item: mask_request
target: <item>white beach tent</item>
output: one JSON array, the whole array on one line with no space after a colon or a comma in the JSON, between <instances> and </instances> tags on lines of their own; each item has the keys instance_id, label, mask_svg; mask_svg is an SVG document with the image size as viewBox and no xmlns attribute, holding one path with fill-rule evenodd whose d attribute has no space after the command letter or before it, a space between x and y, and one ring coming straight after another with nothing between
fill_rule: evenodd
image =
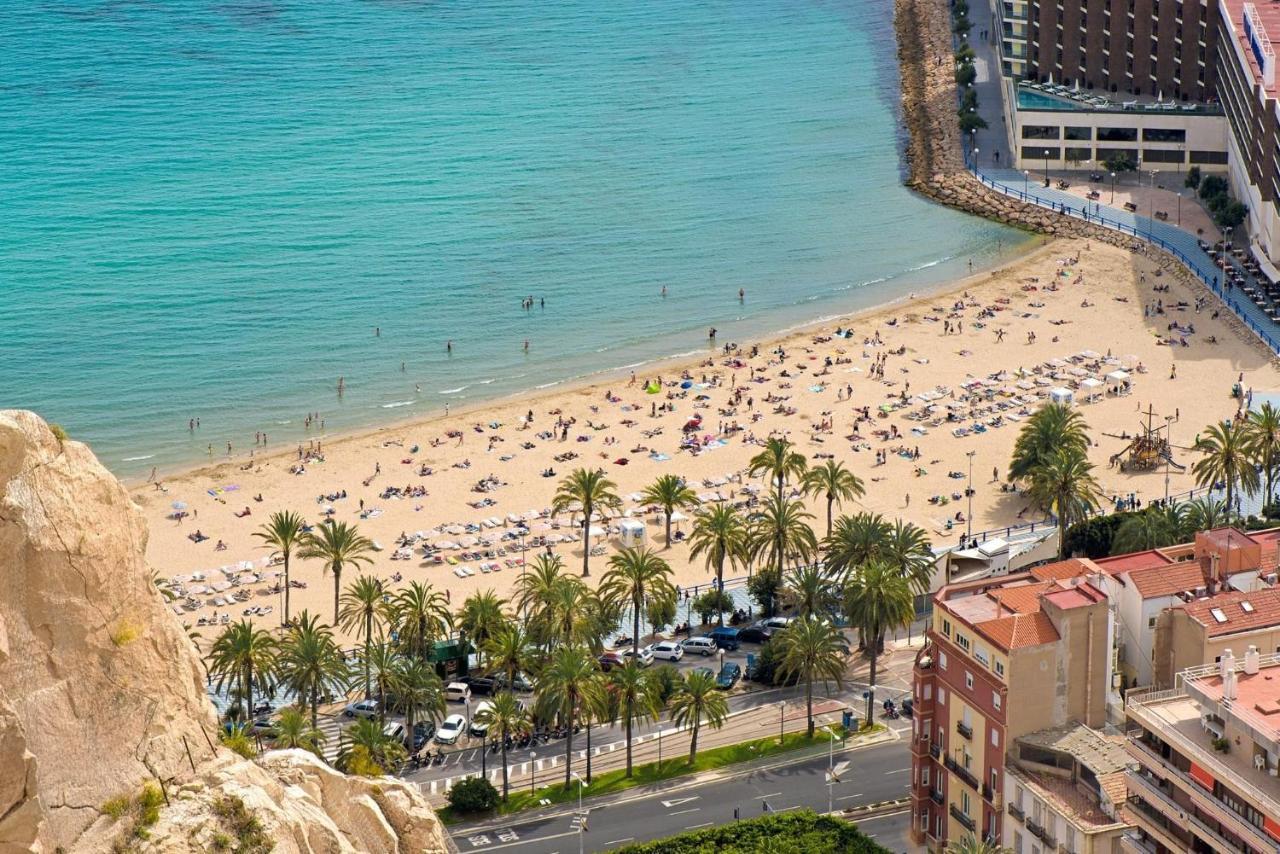
<instances>
[{"instance_id":1,"label":"white beach tent","mask_svg":"<svg viewBox=\"0 0 1280 854\"><path fill-rule=\"evenodd\" d=\"M643 522L633 519L624 519L619 523L621 542L624 548L640 547L644 543L646 536L646 528Z\"/></svg>"},{"instance_id":2,"label":"white beach tent","mask_svg":"<svg viewBox=\"0 0 1280 854\"><path fill-rule=\"evenodd\" d=\"M1081 381L1080 385L1084 391L1085 396L1087 400L1092 400L1101 393L1104 383L1096 378L1089 377Z\"/></svg>"},{"instance_id":3,"label":"white beach tent","mask_svg":"<svg viewBox=\"0 0 1280 854\"><path fill-rule=\"evenodd\" d=\"M1049 391L1051 403L1069 406L1073 405L1074 397L1072 390L1062 387L1055 387Z\"/></svg>"},{"instance_id":4,"label":"white beach tent","mask_svg":"<svg viewBox=\"0 0 1280 854\"><path fill-rule=\"evenodd\" d=\"M1120 393L1127 392L1130 386L1130 374L1123 370L1115 370L1106 374L1107 385Z\"/></svg>"}]
</instances>

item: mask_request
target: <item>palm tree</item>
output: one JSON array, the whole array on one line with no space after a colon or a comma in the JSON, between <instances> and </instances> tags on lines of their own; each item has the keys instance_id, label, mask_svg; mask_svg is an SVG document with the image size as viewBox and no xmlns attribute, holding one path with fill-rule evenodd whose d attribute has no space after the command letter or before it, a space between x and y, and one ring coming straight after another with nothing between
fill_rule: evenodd
<instances>
[{"instance_id":1,"label":"palm tree","mask_svg":"<svg viewBox=\"0 0 1280 854\"><path fill-rule=\"evenodd\" d=\"M334 574L334 624L339 623L339 596L341 588L341 575L344 567L372 563L369 553L374 549L371 541L359 534L355 526L342 522L328 521L318 526L318 533L313 531L307 535L298 557L306 559L319 559L323 561L323 571Z\"/></svg>"},{"instance_id":2,"label":"palm tree","mask_svg":"<svg viewBox=\"0 0 1280 854\"><path fill-rule=\"evenodd\" d=\"M580 507L582 514L583 553L583 577L589 577L590 533L591 519L598 509L617 509L622 503L616 492L616 484L605 476L604 470L579 468L572 472L562 480L553 498L552 506L553 514Z\"/></svg>"},{"instance_id":3,"label":"palm tree","mask_svg":"<svg viewBox=\"0 0 1280 854\"><path fill-rule=\"evenodd\" d=\"M892 534L893 528L880 513L862 512L852 516L842 515L836 521L833 529L823 541L826 569L834 576L846 575L860 565L880 556Z\"/></svg>"},{"instance_id":4,"label":"palm tree","mask_svg":"<svg viewBox=\"0 0 1280 854\"><path fill-rule=\"evenodd\" d=\"M1059 530L1059 559L1065 559L1068 545L1067 532L1073 522L1081 520L1091 511L1097 508L1101 497L1101 488L1092 473L1094 467L1083 453L1075 450L1063 449L1051 455L1032 473L1029 493L1044 509L1056 516Z\"/></svg>"},{"instance_id":5,"label":"palm tree","mask_svg":"<svg viewBox=\"0 0 1280 854\"><path fill-rule=\"evenodd\" d=\"M676 509L687 509L696 506L699 501L694 491L687 486L683 478L673 474L660 475L642 494L642 502L646 505L660 506L663 510L665 518L665 546L670 549L671 537L672 515Z\"/></svg>"},{"instance_id":6,"label":"palm tree","mask_svg":"<svg viewBox=\"0 0 1280 854\"><path fill-rule=\"evenodd\" d=\"M877 672L877 663L883 637L886 632L909 624L914 616L914 598L908 580L893 565L879 561L873 561L860 567L850 575L845 587L844 610L851 624L858 627L870 659L869 680L873 706Z\"/></svg>"},{"instance_id":7,"label":"palm tree","mask_svg":"<svg viewBox=\"0 0 1280 854\"><path fill-rule=\"evenodd\" d=\"M321 695L340 692L345 689L350 678L350 669L346 659L328 627L304 610L282 640L277 663L281 684L310 706L312 728L318 726L318 706Z\"/></svg>"},{"instance_id":8,"label":"palm tree","mask_svg":"<svg viewBox=\"0 0 1280 854\"><path fill-rule=\"evenodd\" d=\"M1150 507L1129 517L1118 527L1112 540L1110 552L1115 555L1166 547L1183 541L1186 527L1185 509L1180 506Z\"/></svg>"},{"instance_id":9,"label":"palm tree","mask_svg":"<svg viewBox=\"0 0 1280 854\"><path fill-rule=\"evenodd\" d=\"M629 603L633 614L633 651L638 652L638 644L641 614L646 604L651 601L665 601L674 602L677 594L670 580L673 571L668 563L653 552L642 547L624 549L610 558L608 563L610 568L603 578L597 592L604 602L616 607Z\"/></svg>"},{"instance_id":10,"label":"palm tree","mask_svg":"<svg viewBox=\"0 0 1280 854\"><path fill-rule=\"evenodd\" d=\"M381 580L371 576L361 575L346 590L341 597L341 609L339 613L339 626L345 631L354 633L363 641L364 699L370 699L370 687L369 654L375 635L382 637L382 623L391 616L391 610L385 599L386 594Z\"/></svg>"},{"instance_id":11,"label":"palm tree","mask_svg":"<svg viewBox=\"0 0 1280 854\"><path fill-rule=\"evenodd\" d=\"M272 514L267 522L253 535L264 541L264 544L281 557L283 566L284 592L284 605L283 622L288 625L290 617L290 564L292 553L306 543L305 522L301 516L291 511L280 511Z\"/></svg>"},{"instance_id":12,"label":"palm tree","mask_svg":"<svg viewBox=\"0 0 1280 854\"><path fill-rule=\"evenodd\" d=\"M806 565L795 569L787 579L787 585L784 595L797 605L799 616L828 616L835 599L830 580L824 571L816 565Z\"/></svg>"},{"instance_id":13,"label":"palm tree","mask_svg":"<svg viewBox=\"0 0 1280 854\"><path fill-rule=\"evenodd\" d=\"M1247 450L1252 459L1262 470L1265 480L1264 507L1273 501L1273 488L1280 465L1280 411L1269 401L1263 403L1259 409L1250 411L1246 424L1247 440Z\"/></svg>"},{"instance_id":14,"label":"palm tree","mask_svg":"<svg viewBox=\"0 0 1280 854\"><path fill-rule=\"evenodd\" d=\"M432 666L426 659L415 656L400 656L395 659L395 670L391 680L395 686L394 708L406 715L406 747L412 747L415 727L420 714L424 714L434 723L445 715L446 703L442 681Z\"/></svg>"},{"instance_id":15,"label":"palm tree","mask_svg":"<svg viewBox=\"0 0 1280 854\"><path fill-rule=\"evenodd\" d=\"M592 633L587 608L593 596L591 592L581 580L575 577L563 577L553 590L553 597L548 614L548 644L556 644L588 643Z\"/></svg>"},{"instance_id":16,"label":"palm tree","mask_svg":"<svg viewBox=\"0 0 1280 854\"><path fill-rule=\"evenodd\" d=\"M655 684L648 670L644 668L633 658L623 666L613 668L607 676L608 690L612 693L617 704L618 717L624 722L626 745L626 778L633 775L633 722L643 721L656 716L659 703Z\"/></svg>"},{"instance_id":17,"label":"palm tree","mask_svg":"<svg viewBox=\"0 0 1280 854\"><path fill-rule=\"evenodd\" d=\"M788 440L776 437L768 439L763 449L749 461L748 474L753 477L765 475L775 484L775 498L780 503L783 499L783 491L788 478L802 478L807 468L807 462L803 455L793 450L793 444Z\"/></svg>"},{"instance_id":18,"label":"palm tree","mask_svg":"<svg viewBox=\"0 0 1280 854\"><path fill-rule=\"evenodd\" d=\"M366 646L360 657L362 665L367 676L371 677L372 685L378 700L378 721L385 723L386 711L386 698L388 694L397 695L400 689L398 678L402 671L401 657L392 644L385 642L379 642Z\"/></svg>"},{"instance_id":19,"label":"palm tree","mask_svg":"<svg viewBox=\"0 0 1280 854\"><path fill-rule=\"evenodd\" d=\"M1016 441L1007 476L1011 481L1029 479L1059 451L1076 452L1084 456L1091 442L1088 436L1088 428L1081 413L1067 405L1052 403L1038 410L1024 422Z\"/></svg>"},{"instance_id":20,"label":"palm tree","mask_svg":"<svg viewBox=\"0 0 1280 854\"><path fill-rule=\"evenodd\" d=\"M1245 421L1237 419L1229 425L1218 423L1206 427L1206 435L1198 437L1193 448L1204 455L1192 465L1192 471L1201 487L1211 487L1220 482L1225 482L1226 507L1234 512L1235 506L1234 498L1237 485L1247 494L1253 494L1258 488L1258 476L1248 450L1249 434Z\"/></svg>"},{"instance_id":21,"label":"palm tree","mask_svg":"<svg viewBox=\"0 0 1280 854\"><path fill-rule=\"evenodd\" d=\"M693 670L685 673L684 678L671 700L671 720L679 726L691 728L691 737L689 759L690 766L695 761L699 731L703 720L714 729L719 729L727 719L729 708L726 696L717 689L714 676L708 670Z\"/></svg>"},{"instance_id":22,"label":"palm tree","mask_svg":"<svg viewBox=\"0 0 1280 854\"><path fill-rule=\"evenodd\" d=\"M398 642L407 654L421 658L426 657L431 653L434 642L447 636L452 624L451 614L444 594L432 590L429 584L414 580L395 595L390 605L391 622L396 626Z\"/></svg>"},{"instance_id":23,"label":"palm tree","mask_svg":"<svg viewBox=\"0 0 1280 854\"><path fill-rule=\"evenodd\" d=\"M806 704L808 720L808 734L811 739L815 729L812 688L814 679L820 679L825 683L834 681L838 687L842 686L846 666L844 638L831 622L808 617L793 622L770 643L777 644L779 654L778 673L784 680L796 675L805 682Z\"/></svg>"},{"instance_id":24,"label":"palm tree","mask_svg":"<svg viewBox=\"0 0 1280 854\"><path fill-rule=\"evenodd\" d=\"M277 644L274 638L264 630L256 628L247 618L226 627L210 648L208 672L216 681L216 688L221 691L227 683L234 683L238 696L243 697L247 705L246 717L251 718L253 714L253 693L255 688L268 689L276 672Z\"/></svg>"},{"instance_id":25,"label":"palm tree","mask_svg":"<svg viewBox=\"0 0 1280 854\"><path fill-rule=\"evenodd\" d=\"M1235 515L1221 499L1214 499L1208 496L1189 501L1182 505L1185 510L1185 524L1189 533L1209 530L1231 524Z\"/></svg>"},{"instance_id":26,"label":"palm tree","mask_svg":"<svg viewBox=\"0 0 1280 854\"><path fill-rule=\"evenodd\" d=\"M530 665L529 637L517 623L507 623L486 640L484 651L490 667L496 672L502 672L506 677L506 688L513 688L516 675L526 669Z\"/></svg>"},{"instance_id":27,"label":"palm tree","mask_svg":"<svg viewBox=\"0 0 1280 854\"><path fill-rule=\"evenodd\" d=\"M717 590L723 590L723 577L726 560L733 567L741 566L748 561L748 527L735 507L723 502L701 510L695 516L690 542L690 561L704 555L706 566L715 572ZM719 616L719 625L723 625L723 612Z\"/></svg>"},{"instance_id":28,"label":"palm tree","mask_svg":"<svg viewBox=\"0 0 1280 854\"><path fill-rule=\"evenodd\" d=\"M566 644L555 647L540 677L538 685L538 702L546 714L559 714L568 728L565 751L565 787L570 783L572 759L573 728L584 705L592 701L594 692L598 690L599 669L595 658L584 646Z\"/></svg>"},{"instance_id":29,"label":"palm tree","mask_svg":"<svg viewBox=\"0 0 1280 854\"><path fill-rule=\"evenodd\" d=\"M465 600L458 614L456 623L460 631L464 633L468 641L479 650L483 651L489 639L508 623L502 609L508 603L492 589L475 592Z\"/></svg>"},{"instance_id":30,"label":"palm tree","mask_svg":"<svg viewBox=\"0 0 1280 854\"><path fill-rule=\"evenodd\" d=\"M767 565L771 565L781 579L787 558L798 557L802 562L811 559L817 550L817 540L807 521L814 517L808 513L800 502L773 496L765 501L760 515L753 526L748 541L749 552L753 560L763 560Z\"/></svg>"},{"instance_id":31,"label":"palm tree","mask_svg":"<svg viewBox=\"0 0 1280 854\"><path fill-rule=\"evenodd\" d=\"M509 800L509 787L507 753L507 737L516 737L528 732L531 727L529 715L524 706L508 689L498 693L487 707L478 712L475 716L477 722L488 727L489 731L495 733L501 748L503 789L503 801Z\"/></svg>"},{"instance_id":32,"label":"palm tree","mask_svg":"<svg viewBox=\"0 0 1280 854\"><path fill-rule=\"evenodd\" d=\"M550 633L551 614L556 597L558 584L565 578L563 561L558 554L539 553L517 580L514 589L514 603L525 616L526 627L539 642L546 642Z\"/></svg>"},{"instance_id":33,"label":"palm tree","mask_svg":"<svg viewBox=\"0 0 1280 854\"><path fill-rule=\"evenodd\" d=\"M974 833L968 833L962 838L950 841L945 849L945 854L1009 854L1012 849L979 839Z\"/></svg>"},{"instance_id":34,"label":"palm tree","mask_svg":"<svg viewBox=\"0 0 1280 854\"><path fill-rule=\"evenodd\" d=\"M304 749L323 759L322 746L328 737L298 708L290 706L282 710L275 723L276 730L275 745L282 749Z\"/></svg>"},{"instance_id":35,"label":"palm tree","mask_svg":"<svg viewBox=\"0 0 1280 854\"><path fill-rule=\"evenodd\" d=\"M863 481L841 463L828 458L820 465L807 471L803 477L803 487L806 494L826 497L826 511L827 535L830 536L832 529L833 506L865 495L865 486Z\"/></svg>"},{"instance_id":36,"label":"palm tree","mask_svg":"<svg viewBox=\"0 0 1280 854\"><path fill-rule=\"evenodd\" d=\"M373 770L361 764L360 760L365 759L375 764L380 774L388 773L406 758L406 751L400 741L385 734L382 723L373 718L359 718L342 733L341 746L337 760L339 768L349 773L368 773Z\"/></svg>"},{"instance_id":37,"label":"palm tree","mask_svg":"<svg viewBox=\"0 0 1280 854\"><path fill-rule=\"evenodd\" d=\"M896 567L907 579L916 594L922 595L930 592L936 559L927 532L915 524L898 519L893 523L881 545L878 556Z\"/></svg>"}]
</instances>

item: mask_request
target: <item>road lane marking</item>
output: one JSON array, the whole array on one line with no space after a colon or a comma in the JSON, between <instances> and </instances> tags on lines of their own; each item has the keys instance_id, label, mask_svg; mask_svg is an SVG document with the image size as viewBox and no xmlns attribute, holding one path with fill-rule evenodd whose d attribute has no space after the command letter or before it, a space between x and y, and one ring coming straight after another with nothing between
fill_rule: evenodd
<instances>
[{"instance_id":1,"label":"road lane marking","mask_svg":"<svg viewBox=\"0 0 1280 854\"><path fill-rule=\"evenodd\" d=\"M892 775L901 773L905 773L911 770L910 768L904 768L886 772L885 776Z\"/></svg>"},{"instance_id":2,"label":"road lane marking","mask_svg":"<svg viewBox=\"0 0 1280 854\"><path fill-rule=\"evenodd\" d=\"M855 798L862 797L864 793L858 793L853 795L843 796L836 798L837 801L841 801Z\"/></svg>"},{"instance_id":3,"label":"road lane marking","mask_svg":"<svg viewBox=\"0 0 1280 854\"><path fill-rule=\"evenodd\" d=\"M701 796L689 796L691 797L675 798L661 801L662 805L667 808L673 807L697 800Z\"/></svg>"},{"instance_id":4,"label":"road lane marking","mask_svg":"<svg viewBox=\"0 0 1280 854\"><path fill-rule=\"evenodd\" d=\"M753 799L765 799L770 797L774 797L783 794L780 792L773 793L757 796Z\"/></svg>"},{"instance_id":5,"label":"road lane marking","mask_svg":"<svg viewBox=\"0 0 1280 854\"><path fill-rule=\"evenodd\" d=\"M700 811L700 808L692 808L690 809L682 810L669 813L670 816L674 816L684 814Z\"/></svg>"},{"instance_id":6,"label":"road lane marking","mask_svg":"<svg viewBox=\"0 0 1280 854\"><path fill-rule=\"evenodd\" d=\"M622 839L614 840L604 843L605 846L630 842L634 840L634 837L628 837Z\"/></svg>"},{"instance_id":7,"label":"road lane marking","mask_svg":"<svg viewBox=\"0 0 1280 854\"><path fill-rule=\"evenodd\" d=\"M684 829L689 830L710 826L713 822L705 822L703 823L688 826Z\"/></svg>"}]
</instances>

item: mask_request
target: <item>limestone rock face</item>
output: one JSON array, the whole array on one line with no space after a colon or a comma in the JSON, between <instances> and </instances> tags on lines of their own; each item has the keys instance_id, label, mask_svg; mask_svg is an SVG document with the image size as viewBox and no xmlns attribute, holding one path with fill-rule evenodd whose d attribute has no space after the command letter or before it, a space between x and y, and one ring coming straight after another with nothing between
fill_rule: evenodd
<instances>
[{"instance_id":1,"label":"limestone rock face","mask_svg":"<svg viewBox=\"0 0 1280 854\"><path fill-rule=\"evenodd\" d=\"M59 440L38 416L25 411L0 411L0 853L107 850L121 830L99 810L112 797L136 795L147 780L163 780L170 797L149 842L135 844L154 851L208 850L193 839L193 831L215 832L217 819L206 812L219 793L237 795L270 832L278 851L444 851L440 824L417 789L389 778L375 781L344 777L313 757L295 752L271 753L257 762L246 761L217 746L218 718L204 691L204 672L196 651L154 586L144 561L147 529L124 488L81 443Z\"/></svg>"}]
</instances>

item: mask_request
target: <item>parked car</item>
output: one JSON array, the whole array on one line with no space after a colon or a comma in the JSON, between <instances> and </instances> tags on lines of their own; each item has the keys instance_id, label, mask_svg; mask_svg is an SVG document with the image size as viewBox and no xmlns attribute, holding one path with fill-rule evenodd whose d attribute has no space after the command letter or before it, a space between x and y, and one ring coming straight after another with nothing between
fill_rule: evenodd
<instances>
[{"instance_id":1,"label":"parked car","mask_svg":"<svg viewBox=\"0 0 1280 854\"><path fill-rule=\"evenodd\" d=\"M516 672L510 686L513 691L520 692L526 692L533 691L535 687L534 681L524 673ZM506 674L501 672L494 675L493 680L496 689L501 690L507 688L507 679Z\"/></svg>"},{"instance_id":2,"label":"parked car","mask_svg":"<svg viewBox=\"0 0 1280 854\"><path fill-rule=\"evenodd\" d=\"M626 660L622 653L614 652L605 652L599 656L598 661L603 671L607 673L614 667L620 667L624 666Z\"/></svg>"},{"instance_id":3,"label":"parked car","mask_svg":"<svg viewBox=\"0 0 1280 854\"><path fill-rule=\"evenodd\" d=\"M466 718L460 714L454 714L447 717L440 725L434 737L437 743L449 745L456 744L466 725Z\"/></svg>"},{"instance_id":4,"label":"parked car","mask_svg":"<svg viewBox=\"0 0 1280 854\"><path fill-rule=\"evenodd\" d=\"M795 619L791 617L781 616L775 616L759 621L758 625L776 631L787 628Z\"/></svg>"},{"instance_id":5,"label":"parked car","mask_svg":"<svg viewBox=\"0 0 1280 854\"><path fill-rule=\"evenodd\" d=\"M450 682L445 689L446 702L464 702L468 701L471 695L471 690L468 684L461 682Z\"/></svg>"},{"instance_id":6,"label":"parked car","mask_svg":"<svg viewBox=\"0 0 1280 854\"><path fill-rule=\"evenodd\" d=\"M383 732L384 736L394 739L402 744L405 740L406 731L404 725L398 722L390 721L384 725Z\"/></svg>"},{"instance_id":7,"label":"parked car","mask_svg":"<svg viewBox=\"0 0 1280 854\"><path fill-rule=\"evenodd\" d=\"M728 626L721 626L712 630L707 636L712 639L718 648L730 651L734 651L738 649L740 645L739 636L739 630Z\"/></svg>"},{"instance_id":8,"label":"parked car","mask_svg":"<svg viewBox=\"0 0 1280 854\"><path fill-rule=\"evenodd\" d=\"M704 656L709 656L717 650L717 645L715 641L707 636L700 636L687 639L680 643L685 652L692 653L697 653Z\"/></svg>"},{"instance_id":9,"label":"parked car","mask_svg":"<svg viewBox=\"0 0 1280 854\"><path fill-rule=\"evenodd\" d=\"M642 647L636 651L628 650L623 653L624 659L629 661L634 658L638 662L641 667L647 667L653 664L654 656L652 652L646 647Z\"/></svg>"},{"instance_id":10,"label":"parked car","mask_svg":"<svg viewBox=\"0 0 1280 854\"><path fill-rule=\"evenodd\" d=\"M414 753L419 750L435 735L435 724L429 721L420 721L415 723L414 728L413 747Z\"/></svg>"},{"instance_id":11,"label":"parked car","mask_svg":"<svg viewBox=\"0 0 1280 854\"><path fill-rule=\"evenodd\" d=\"M716 687L725 690L731 689L741 677L741 668L738 664L731 662L726 662L721 668L716 677Z\"/></svg>"},{"instance_id":12,"label":"parked car","mask_svg":"<svg viewBox=\"0 0 1280 854\"><path fill-rule=\"evenodd\" d=\"M704 674L708 676L714 677L716 675L714 670L709 667L702 666L694 668L691 672L696 673Z\"/></svg>"},{"instance_id":13,"label":"parked car","mask_svg":"<svg viewBox=\"0 0 1280 854\"><path fill-rule=\"evenodd\" d=\"M261 738L268 739L274 739L279 733L278 726L275 720L269 717L261 717L254 720L251 731L255 735Z\"/></svg>"},{"instance_id":14,"label":"parked car","mask_svg":"<svg viewBox=\"0 0 1280 854\"><path fill-rule=\"evenodd\" d=\"M479 702L472 712L469 728L469 732L473 737L483 738L487 733L489 724L477 722L481 712L493 708L493 703L487 700Z\"/></svg>"},{"instance_id":15,"label":"parked car","mask_svg":"<svg viewBox=\"0 0 1280 854\"><path fill-rule=\"evenodd\" d=\"M348 704L344 710L343 715L349 718L359 717L364 718L373 718L378 716L378 702L375 698L367 700L361 700Z\"/></svg>"},{"instance_id":16,"label":"parked car","mask_svg":"<svg viewBox=\"0 0 1280 854\"><path fill-rule=\"evenodd\" d=\"M496 681L494 678L478 676L472 677L469 676L462 680L470 689L472 695L477 696L489 696L496 692Z\"/></svg>"},{"instance_id":17,"label":"parked car","mask_svg":"<svg viewBox=\"0 0 1280 854\"><path fill-rule=\"evenodd\" d=\"M774 632L769 628L758 624L743 628L738 630L737 638L740 642L751 643L765 643L770 640Z\"/></svg>"},{"instance_id":18,"label":"parked car","mask_svg":"<svg viewBox=\"0 0 1280 854\"><path fill-rule=\"evenodd\" d=\"M662 641L650 645L647 649L653 658L670 661L678 661L682 659L685 651L681 643L676 641Z\"/></svg>"}]
</instances>

